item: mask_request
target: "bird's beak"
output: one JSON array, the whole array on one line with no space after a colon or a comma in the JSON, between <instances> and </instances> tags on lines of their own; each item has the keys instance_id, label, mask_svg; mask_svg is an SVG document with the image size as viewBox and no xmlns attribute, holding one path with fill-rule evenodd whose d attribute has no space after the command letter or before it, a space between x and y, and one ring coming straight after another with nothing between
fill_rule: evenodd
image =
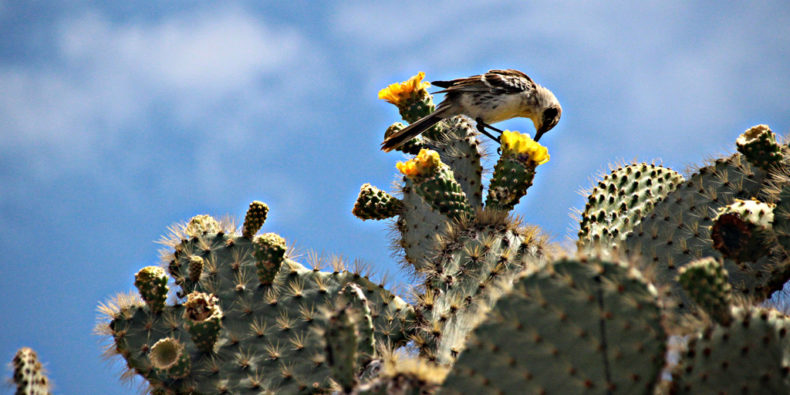
<instances>
[{"instance_id":1,"label":"bird's beak","mask_svg":"<svg viewBox=\"0 0 790 395\"><path fill-rule=\"evenodd\" d=\"M539 129L538 127L534 140L537 143L541 136L549 130L551 129L550 127L542 126Z\"/></svg>"}]
</instances>

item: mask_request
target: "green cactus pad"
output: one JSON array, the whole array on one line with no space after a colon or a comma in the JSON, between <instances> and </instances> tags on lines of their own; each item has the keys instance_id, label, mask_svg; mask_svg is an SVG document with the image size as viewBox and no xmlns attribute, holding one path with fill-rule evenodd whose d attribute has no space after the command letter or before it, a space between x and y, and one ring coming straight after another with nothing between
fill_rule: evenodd
<instances>
[{"instance_id":1,"label":"green cactus pad","mask_svg":"<svg viewBox=\"0 0 790 395\"><path fill-rule=\"evenodd\" d=\"M432 270L426 270L426 280L423 287L424 293L416 307L417 330L413 340L425 357L432 361L442 364L450 364L463 349L467 335L508 288L516 276L527 267L540 264L544 241L534 228L524 228L501 212L483 211L472 220L459 223L446 235L441 238L437 255L432 262Z\"/></svg>"},{"instance_id":2,"label":"green cactus pad","mask_svg":"<svg viewBox=\"0 0 790 395\"><path fill-rule=\"evenodd\" d=\"M356 371L355 372L358 339L355 325L347 309L343 308L331 315L325 337L327 348L327 361L332 372L332 377L341 387L347 393L351 391L357 384Z\"/></svg>"},{"instance_id":3,"label":"green cactus pad","mask_svg":"<svg viewBox=\"0 0 790 395\"><path fill-rule=\"evenodd\" d=\"M528 188L532 185L532 181L535 175L536 164L532 162L525 163L515 158L502 155L496 164L494 169L494 173L489 186L486 207L509 211L512 210L519 201L526 193Z\"/></svg>"},{"instance_id":4,"label":"green cactus pad","mask_svg":"<svg viewBox=\"0 0 790 395\"><path fill-rule=\"evenodd\" d=\"M720 209L711 229L711 237L714 247L727 258L740 262L753 262L767 255L770 249L766 248L772 235L772 225L774 217L774 204L760 202L755 200L744 200L736 199L733 203Z\"/></svg>"},{"instance_id":5,"label":"green cactus pad","mask_svg":"<svg viewBox=\"0 0 790 395\"><path fill-rule=\"evenodd\" d=\"M451 219L459 219L472 213L465 195L461 189L460 185L454 178L452 170L445 164L441 162L438 152L424 148L416 157L408 161L398 163L397 167L405 177L405 179L412 182L413 189L435 210Z\"/></svg>"},{"instance_id":6,"label":"green cactus pad","mask_svg":"<svg viewBox=\"0 0 790 395\"><path fill-rule=\"evenodd\" d=\"M168 277L164 270L160 267L156 266L148 266L137 272L135 276L135 286L137 287L142 298L153 312L160 312L164 306L167 298L167 294L169 289L167 285Z\"/></svg>"},{"instance_id":7,"label":"green cactus pad","mask_svg":"<svg viewBox=\"0 0 790 395\"><path fill-rule=\"evenodd\" d=\"M600 246L607 247L626 238L630 231L641 222L642 217L651 212L653 207L685 180L679 173L665 167L644 163L638 163L617 168L607 175L592 189L581 217L577 246Z\"/></svg>"},{"instance_id":8,"label":"green cactus pad","mask_svg":"<svg viewBox=\"0 0 790 395\"><path fill-rule=\"evenodd\" d=\"M760 124L749 129L739 136L736 141L737 148L746 158L753 165L767 170L772 166L778 164L782 158L781 146L777 143L775 135L768 126Z\"/></svg>"},{"instance_id":9,"label":"green cactus pad","mask_svg":"<svg viewBox=\"0 0 790 395\"><path fill-rule=\"evenodd\" d=\"M255 246L254 256L256 260L257 273L260 283L264 285L269 285L271 284L283 261L286 250L286 242L282 237L274 233L269 233L256 237L252 244Z\"/></svg>"},{"instance_id":10,"label":"green cactus pad","mask_svg":"<svg viewBox=\"0 0 790 395\"><path fill-rule=\"evenodd\" d=\"M12 362L13 372L13 383L16 387L16 395L44 395L51 394L51 387L45 371L37 356L36 352L32 349L24 346L17 351Z\"/></svg>"},{"instance_id":11,"label":"green cactus pad","mask_svg":"<svg viewBox=\"0 0 790 395\"><path fill-rule=\"evenodd\" d=\"M429 115L434 111L435 107L432 96L426 92L428 91L420 90L411 98L399 106L399 112L401 116L406 122L411 123L415 122L425 116Z\"/></svg>"},{"instance_id":12,"label":"green cactus pad","mask_svg":"<svg viewBox=\"0 0 790 395\"><path fill-rule=\"evenodd\" d=\"M567 394L589 393L612 394L651 394L663 366L667 335L663 328L655 290L643 280L639 272L622 264L593 260L566 260L553 263L540 270L529 273L516 282L511 292L500 298L485 320L477 327L444 383L441 393L526 393Z\"/></svg>"},{"instance_id":13,"label":"green cactus pad","mask_svg":"<svg viewBox=\"0 0 790 395\"><path fill-rule=\"evenodd\" d=\"M365 220L371 219L378 220L386 219L397 215L401 212L403 205L400 200L377 188L367 183L361 186L360 191L352 212L356 217Z\"/></svg>"},{"instance_id":14,"label":"green cactus pad","mask_svg":"<svg viewBox=\"0 0 790 395\"><path fill-rule=\"evenodd\" d=\"M679 271L678 281L687 294L715 320L723 325L727 325L731 322L730 307L732 300L732 288L728 280L728 274L719 261L709 257L694 261L683 267Z\"/></svg>"},{"instance_id":15,"label":"green cactus pad","mask_svg":"<svg viewBox=\"0 0 790 395\"><path fill-rule=\"evenodd\" d=\"M364 292L358 284L352 283L348 283L343 287L339 293L336 304L338 310L342 308L347 310L347 314L351 314L352 318L355 322L355 329L358 333L359 345L357 366L364 366L376 355L375 334L375 328L369 304Z\"/></svg>"},{"instance_id":16,"label":"green cactus pad","mask_svg":"<svg viewBox=\"0 0 790 395\"><path fill-rule=\"evenodd\" d=\"M422 81L424 78L424 73L420 72L404 82L391 84L379 92L379 98L387 101L397 106L402 117L407 122L412 123L433 112L434 108L432 97L426 89L430 84Z\"/></svg>"},{"instance_id":17,"label":"green cactus pad","mask_svg":"<svg viewBox=\"0 0 790 395\"><path fill-rule=\"evenodd\" d=\"M668 291L680 302L677 306L682 312L694 307L675 280L679 269L696 259L704 257L724 258L713 246L710 230L718 211L738 199L746 200L759 195L767 180L765 171L749 164L740 153L726 158L717 160L711 165L700 169L661 201L628 235L623 245L626 255L640 255L643 264L656 274L656 283L668 287ZM788 278L787 265L783 256L771 254L747 265L739 264L729 259L724 260L724 267L729 274L729 280L735 292L749 297L764 298L780 288Z\"/></svg>"},{"instance_id":18,"label":"green cactus pad","mask_svg":"<svg viewBox=\"0 0 790 395\"><path fill-rule=\"evenodd\" d=\"M454 177L451 169L446 166L442 166L434 176L421 179L415 182L415 188L418 194L424 198L434 209L452 219L459 219L463 216L471 214L471 209L465 195Z\"/></svg>"},{"instance_id":19,"label":"green cactus pad","mask_svg":"<svg viewBox=\"0 0 790 395\"><path fill-rule=\"evenodd\" d=\"M448 119L441 123L444 127L441 134L428 141L427 145L440 154L442 162L453 170L454 179L459 183L471 209L482 207L482 167L481 162L480 143L476 137L476 129L463 117L458 116Z\"/></svg>"},{"instance_id":20,"label":"green cactus pad","mask_svg":"<svg viewBox=\"0 0 790 395\"><path fill-rule=\"evenodd\" d=\"M269 209L265 203L258 201L253 201L250 205L245 217L242 234L246 238L250 239L258 232L265 222Z\"/></svg>"},{"instance_id":21,"label":"green cactus pad","mask_svg":"<svg viewBox=\"0 0 790 395\"><path fill-rule=\"evenodd\" d=\"M773 230L779 244L786 254L790 255L790 184L784 184L778 192L776 206L774 210L774 215Z\"/></svg>"},{"instance_id":22,"label":"green cactus pad","mask_svg":"<svg viewBox=\"0 0 790 395\"><path fill-rule=\"evenodd\" d=\"M494 173L489 186L489 191L486 203L486 207L509 211L513 209L520 199L525 195L533 180L537 166L548 161L549 157L547 148L534 141L526 134L505 130L500 137L501 145L501 155L494 168Z\"/></svg>"},{"instance_id":23,"label":"green cactus pad","mask_svg":"<svg viewBox=\"0 0 790 395\"><path fill-rule=\"evenodd\" d=\"M443 122L446 126L443 133L435 139L426 139L426 145L440 154L441 161L452 168L454 177L461 187L470 208L478 208L482 206L482 173L480 144L475 136L475 129L461 117L455 117ZM404 178L403 193L403 209L397 221L397 228L401 235L399 242L404 251L406 259L417 273L425 269L423 264L437 246L436 235L442 233L449 223L448 218L430 205L418 194L411 179Z\"/></svg>"},{"instance_id":24,"label":"green cactus pad","mask_svg":"<svg viewBox=\"0 0 790 395\"><path fill-rule=\"evenodd\" d=\"M424 147L423 142L423 138L420 136L418 136L408 141L396 149L406 154L415 155ZM404 124L400 122L396 122L391 125L386 129L384 138L386 139L393 134L405 128Z\"/></svg>"},{"instance_id":25,"label":"green cactus pad","mask_svg":"<svg viewBox=\"0 0 790 395\"><path fill-rule=\"evenodd\" d=\"M329 392L333 387L326 359L326 346L322 330L328 324L322 311L333 309L341 289L351 282L360 286L369 306L376 343L400 347L408 341L414 312L407 303L360 275L340 270L329 272L308 269L295 261L284 260L270 286L262 286L256 277L257 265L253 240L229 233L215 233L173 242L174 252L163 258L184 295L194 291L215 295L223 315L222 326L212 352L206 353L197 348L186 328L184 317L185 305L166 306L160 315L138 305L127 306L114 314L106 330L113 335L116 352L125 358L130 369L144 377L155 388L167 388L176 392L221 393L257 393L271 391L286 393L307 392ZM162 375L154 369L148 358L148 352L155 342L166 337L172 337L181 343L192 362L191 374L179 380ZM198 282L191 281L187 273L192 256L200 256L205 260L204 272ZM358 350L371 349L370 340L357 345Z\"/></svg>"},{"instance_id":26,"label":"green cactus pad","mask_svg":"<svg viewBox=\"0 0 790 395\"><path fill-rule=\"evenodd\" d=\"M689 342L688 349L682 356L673 376L677 394L721 394L725 393L754 394L790 394L790 361L788 357L790 330L790 318L774 310L758 308L736 308L732 309L733 322L728 326L714 324Z\"/></svg>"},{"instance_id":27,"label":"green cactus pad","mask_svg":"<svg viewBox=\"0 0 790 395\"><path fill-rule=\"evenodd\" d=\"M211 352L220 332L222 325L222 319L223 315L217 298L213 295L195 291L191 293L187 296L187 301L184 305L185 308L183 317L185 327L190 334L193 342L198 349L204 352Z\"/></svg>"}]
</instances>

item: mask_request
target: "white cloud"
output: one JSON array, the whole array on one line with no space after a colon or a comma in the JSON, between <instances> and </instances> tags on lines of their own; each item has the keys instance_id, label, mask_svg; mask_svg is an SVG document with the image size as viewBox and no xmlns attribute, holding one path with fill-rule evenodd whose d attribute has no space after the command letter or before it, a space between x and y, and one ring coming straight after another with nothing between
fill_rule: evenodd
<instances>
[{"instance_id":1,"label":"white cloud","mask_svg":"<svg viewBox=\"0 0 790 395\"><path fill-rule=\"evenodd\" d=\"M89 14L65 24L62 29L60 44L64 56L71 62L130 74L134 78L147 84L165 89L195 90L218 94L224 91L236 90L254 83L261 74L268 74L279 71L294 60L299 51L304 49L304 44L298 34L288 31L274 31L248 14L236 9L225 9L173 17L156 23L117 25L96 14Z\"/></svg>"},{"instance_id":2,"label":"white cloud","mask_svg":"<svg viewBox=\"0 0 790 395\"><path fill-rule=\"evenodd\" d=\"M286 26L274 26L239 8L219 6L197 12L173 14L152 22L119 22L94 12L64 20L54 32L54 52L49 54L47 64L26 68L15 66L0 66L0 86L4 87L0 101L0 123L4 124L0 141L0 152L25 153L31 161L58 159L63 168L92 163L100 153L122 148L125 139L134 138L135 132L149 127L163 117L177 129L189 130L191 141L201 142L200 135L215 148L224 144L239 144L256 133L253 116L281 115L289 102L302 93L296 88L305 81L299 75L308 74L320 79L323 56L296 31ZM51 168L43 172L57 172L58 168ZM309 54L312 62L302 61Z\"/></svg>"}]
</instances>

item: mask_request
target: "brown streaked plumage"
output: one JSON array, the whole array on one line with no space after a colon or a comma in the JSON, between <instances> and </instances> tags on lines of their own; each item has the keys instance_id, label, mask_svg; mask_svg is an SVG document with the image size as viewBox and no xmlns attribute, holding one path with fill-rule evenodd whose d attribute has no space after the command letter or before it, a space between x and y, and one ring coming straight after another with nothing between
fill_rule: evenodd
<instances>
[{"instance_id":1,"label":"brown streaked plumage","mask_svg":"<svg viewBox=\"0 0 790 395\"><path fill-rule=\"evenodd\" d=\"M444 119L459 115L465 115L477 121L478 130L495 139L484 128L500 131L489 124L517 117L531 118L536 129L535 141L539 140L542 135L556 125L561 116L561 106L551 91L536 83L524 73L513 69L506 70L491 70L484 74L447 81L435 81L431 83L444 89L435 93L445 93L446 97L432 114L427 115L387 138L382 144L382 150L388 152L402 145Z\"/></svg>"}]
</instances>

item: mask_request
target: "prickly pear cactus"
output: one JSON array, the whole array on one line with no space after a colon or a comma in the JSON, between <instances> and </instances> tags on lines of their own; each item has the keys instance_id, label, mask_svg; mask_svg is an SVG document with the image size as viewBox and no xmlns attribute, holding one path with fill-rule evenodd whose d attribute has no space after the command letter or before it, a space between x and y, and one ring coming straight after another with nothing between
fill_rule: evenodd
<instances>
[{"instance_id":1,"label":"prickly pear cactus","mask_svg":"<svg viewBox=\"0 0 790 395\"><path fill-rule=\"evenodd\" d=\"M716 229L715 219L729 206L740 201L774 199L768 192L775 189L776 178L758 166L749 162L749 158L741 154L735 154L700 169L657 204L626 237L622 248L627 255L636 255L656 272L658 284L668 287L672 295L680 300L679 307L683 310L693 307L675 280L679 269L696 259L707 257L722 259L735 293L748 297L760 299L768 296L790 278L787 254L775 248L765 248L759 254L730 259L714 247L722 241L714 240L712 232ZM773 169L786 168L790 160L782 159ZM722 223L728 231L734 230L731 221ZM779 148L786 155L787 148ZM730 216L724 220L734 219Z\"/></svg>"},{"instance_id":2,"label":"prickly pear cactus","mask_svg":"<svg viewBox=\"0 0 790 395\"><path fill-rule=\"evenodd\" d=\"M581 217L577 244L580 249L599 246L607 248L624 239L635 226L639 225L643 216L651 211L656 204L662 200L684 180L683 176L673 170L652 164L638 163L617 168L603 178L590 192L587 203Z\"/></svg>"},{"instance_id":3,"label":"prickly pear cactus","mask_svg":"<svg viewBox=\"0 0 790 395\"><path fill-rule=\"evenodd\" d=\"M16 388L15 394L20 395L46 395L51 394L50 382L42 365L35 351L27 347L23 347L17 351L11 364L13 369L13 376L12 380Z\"/></svg>"},{"instance_id":4,"label":"prickly pear cactus","mask_svg":"<svg viewBox=\"0 0 790 395\"><path fill-rule=\"evenodd\" d=\"M524 227L501 212L481 212L473 219L459 223L440 241L439 254L435 257L433 270L429 272L416 308L417 329L412 339L429 360L444 364L451 363L463 349L468 332L472 330L501 295L508 290L515 276L528 267L541 264L541 249L544 242L535 228Z\"/></svg>"},{"instance_id":5,"label":"prickly pear cactus","mask_svg":"<svg viewBox=\"0 0 790 395\"><path fill-rule=\"evenodd\" d=\"M258 234L268 214L268 205L253 201L240 231L203 214L172 230L161 266L145 267L134 276L139 295L118 297L115 302L100 306L109 319L97 328L113 340L108 353L122 355L129 369L125 376L141 375L155 394L206 393L272 393L418 394L447 393L730 393L790 393L790 318L777 311L754 304L790 279L790 156L765 124L748 130L736 141L739 153L716 161L685 178L668 168L641 163L617 168L593 189L581 218L577 258L552 258L556 250L536 227L524 226L510 212L538 179L535 170L549 159L548 150L519 132L504 132L484 205L480 143L473 127L461 116L442 121L399 149L415 158L399 163L401 190L391 194L365 183L351 213L364 220L393 218L406 267L415 275L413 306L368 279L336 265L331 273L310 269L290 258L287 240L274 233ZM388 86L378 96L396 105L405 122L414 122L435 110L422 73L406 81ZM668 345L681 344L688 340L683 351L667 359ZM397 122L387 129L389 135L405 127ZM660 379L671 371L672 381Z\"/></svg>"},{"instance_id":6,"label":"prickly pear cactus","mask_svg":"<svg viewBox=\"0 0 790 395\"><path fill-rule=\"evenodd\" d=\"M728 274L719 261L711 257L707 257L692 262L679 270L678 281L692 300L717 322L727 325L732 321L730 310L733 301L732 294L732 287L728 280Z\"/></svg>"},{"instance_id":7,"label":"prickly pear cactus","mask_svg":"<svg viewBox=\"0 0 790 395\"><path fill-rule=\"evenodd\" d=\"M324 333L333 321L322 312L333 309L341 291L352 283L366 299L371 327L370 338L358 337L357 350L365 350L366 361L376 357L372 341L396 347L406 343L413 311L409 305L380 286L357 274L338 269L331 273L309 269L286 257L281 237L252 237L251 231L241 235L208 217L199 217L176 231L169 243L175 250L165 255L167 270L180 290L178 295L189 295L184 304L154 306L131 302L112 311L105 329L114 339L113 351L126 359L129 368L149 381L153 390L183 393L257 393L262 391L303 392L326 392L337 387L331 379ZM361 360L354 366L361 371L364 364ZM245 224L244 229L255 229L260 227ZM204 263L195 266L197 256ZM248 214L248 219L262 216Z\"/></svg>"},{"instance_id":8,"label":"prickly pear cactus","mask_svg":"<svg viewBox=\"0 0 790 395\"><path fill-rule=\"evenodd\" d=\"M517 281L511 292L500 298L484 322L474 330L466 349L458 359L443 386L443 393L558 393L651 394L663 367L667 336L662 324L662 316L657 293L636 269L619 263L590 259L563 259L527 274Z\"/></svg>"},{"instance_id":9,"label":"prickly pear cactus","mask_svg":"<svg viewBox=\"0 0 790 395\"><path fill-rule=\"evenodd\" d=\"M754 307L732 307L732 321L729 325L713 324L692 338L673 375L673 386L677 394L719 394L724 393L765 394L783 394L790 393L790 318L774 310Z\"/></svg>"},{"instance_id":10,"label":"prickly pear cactus","mask_svg":"<svg viewBox=\"0 0 790 395\"><path fill-rule=\"evenodd\" d=\"M525 194L532 183L538 166L549 160L548 150L523 133L504 131L501 140L501 156L495 167L484 210L482 206L481 155L474 129L461 116L441 122L423 134L419 143L421 148L416 157L396 165L404 177L400 209L396 223L400 235L398 244L403 248L405 260L424 282L420 287L422 294L417 296L415 332L412 339L424 358L442 364L450 364L464 347L466 337L500 296L508 290L515 276L529 266L540 265L546 249L545 239L536 229L523 226L507 214ZM381 97L396 105L406 122L413 122L433 111L433 105L424 106L430 99L420 74L406 82L389 86L380 93ZM356 206L367 206L367 189L364 185ZM364 214L358 216L363 219L372 217Z\"/></svg>"}]
</instances>

